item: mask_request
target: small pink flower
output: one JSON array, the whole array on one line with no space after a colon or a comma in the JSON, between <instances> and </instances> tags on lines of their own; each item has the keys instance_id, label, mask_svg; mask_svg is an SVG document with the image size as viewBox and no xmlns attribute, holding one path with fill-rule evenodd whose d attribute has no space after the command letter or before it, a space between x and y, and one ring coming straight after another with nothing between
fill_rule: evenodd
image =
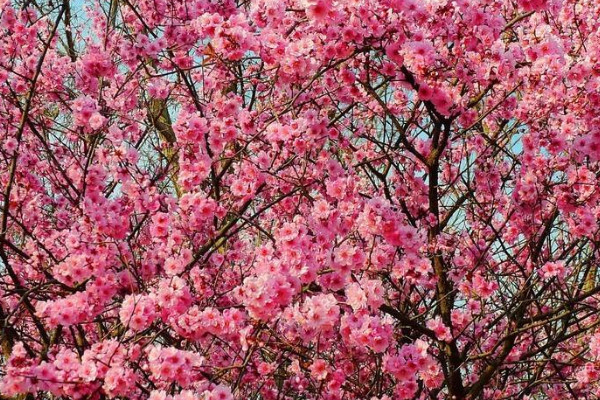
<instances>
[{"instance_id":1,"label":"small pink flower","mask_svg":"<svg viewBox=\"0 0 600 400\"><path fill-rule=\"evenodd\" d=\"M231 390L227 387L223 385L217 385L211 392L207 400L233 400L233 396Z\"/></svg>"},{"instance_id":2,"label":"small pink flower","mask_svg":"<svg viewBox=\"0 0 600 400\"><path fill-rule=\"evenodd\" d=\"M549 279L553 277L564 278L566 274L566 269L563 261L556 262L548 262L543 265L539 271L540 276L545 279Z\"/></svg>"},{"instance_id":3,"label":"small pink flower","mask_svg":"<svg viewBox=\"0 0 600 400\"><path fill-rule=\"evenodd\" d=\"M433 331L438 339L449 343L452 339L452 335L449 328L443 323L439 317L429 320L426 324L427 328Z\"/></svg>"},{"instance_id":4,"label":"small pink flower","mask_svg":"<svg viewBox=\"0 0 600 400\"><path fill-rule=\"evenodd\" d=\"M394 43L390 44L386 47L385 51L388 58L389 59L398 65L402 65L404 62L404 58L402 55L402 45L399 41Z\"/></svg>"},{"instance_id":5,"label":"small pink flower","mask_svg":"<svg viewBox=\"0 0 600 400\"><path fill-rule=\"evenodd\" d=\"M13 137L8 137L4 142L3 147L8 153L12 155L17 148L18 144L17 140Z\"/></svg>"},{"instance_id":6,"label":"small pink flower","mask_svg":"<svg viewBox=\"0 0 600 400\"><path fill-rule=\"evenodd\" d=\"M327 17L331 7L331 3L330 0L317 0L314 4L310 5L306 11L306 14L309 18L318 22L324 21Z\"/></svg>"},{"instance_id":7,"label":"small pink flower","mask_svg":"<svg viewBox=\"0 0 600 400\"><path fill-rule=\"evenodd\" d=\"M314 361L310 367L311 375L314 379L320 380L324 380L327 377L328 373L327 363L322 359L318 359Z\"/></svg>"}]
</instances>

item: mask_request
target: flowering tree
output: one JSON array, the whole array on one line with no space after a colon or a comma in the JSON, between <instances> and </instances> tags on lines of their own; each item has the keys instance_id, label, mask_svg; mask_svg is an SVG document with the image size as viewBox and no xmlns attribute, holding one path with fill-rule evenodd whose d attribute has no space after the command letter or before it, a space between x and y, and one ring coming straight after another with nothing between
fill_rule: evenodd
<instances>
[{"instance_id":1,"label":"flowering tree","mask_svg":"<svg viewBox=\"0 0 600 400\"><path fill-rule=\"evenodd\" d=\"M448 399L597 398L600 394L600 286L597 275L600 203L600 3L595 0L214 0L0 1L0 339L2 346L0 393L13 398L110 399Z\"/></svg>"}]
</instances>

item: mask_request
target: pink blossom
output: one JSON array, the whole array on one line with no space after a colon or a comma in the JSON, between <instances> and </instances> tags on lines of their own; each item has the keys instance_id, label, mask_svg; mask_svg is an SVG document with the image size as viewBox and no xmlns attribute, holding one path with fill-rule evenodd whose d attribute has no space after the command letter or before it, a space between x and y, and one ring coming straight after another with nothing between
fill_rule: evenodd
<instances>
[{"instance_id":1,"label":"pink blossom","mask_svg":"<svg viewBox=\"0 0 600 400\"><path fill-rule=\"evenodd\" d=\"M448 342L452 340L452 335L449 328L445 326L439 317L433 318L435 319L430 319L427 323L427 328L433 331L437 338L440 340Z\"/></svg>"}]
</instances>

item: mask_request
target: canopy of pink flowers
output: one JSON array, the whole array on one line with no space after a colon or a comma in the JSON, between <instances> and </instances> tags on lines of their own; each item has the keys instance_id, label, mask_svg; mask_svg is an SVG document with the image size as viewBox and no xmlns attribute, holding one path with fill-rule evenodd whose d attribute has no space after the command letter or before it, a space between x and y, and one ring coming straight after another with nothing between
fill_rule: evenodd
<instances>
[{"instance_id":1,"label":"canopy of pink flowers","mask_svg":"<svg viewBox=\"0 0 600 400\"><path fill-rule=\"evenodd\" d=\"M262 399L269 400L532 399L598 398L600 394L599 244L600 190L600 2L593 0L144 0L0 1L0 394L13 398L200 400Z\"/></svg>"}]
</instances>

